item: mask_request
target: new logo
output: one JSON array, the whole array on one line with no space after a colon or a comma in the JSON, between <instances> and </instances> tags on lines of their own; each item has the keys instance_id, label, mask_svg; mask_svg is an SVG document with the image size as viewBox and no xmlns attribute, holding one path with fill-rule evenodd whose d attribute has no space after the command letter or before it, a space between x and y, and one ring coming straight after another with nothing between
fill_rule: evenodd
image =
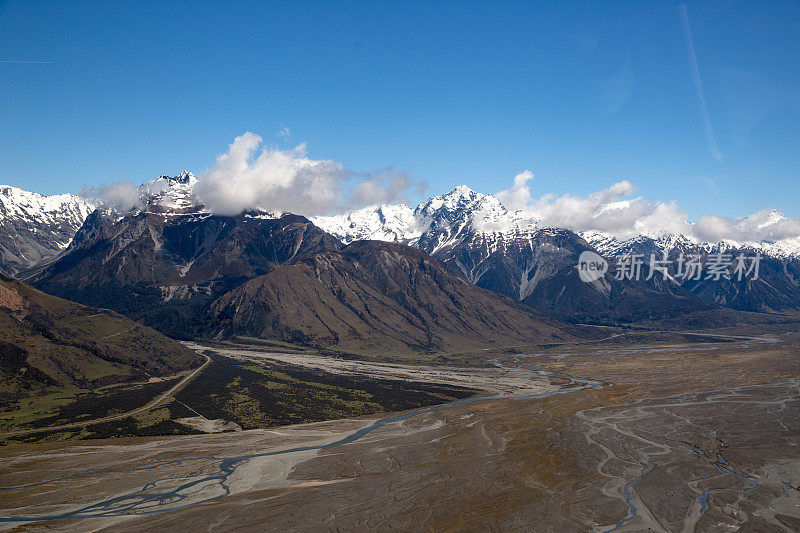
<instances>
[{"instance_id":1,"label":"new logo","mask_svg":"<svg viewBox=\"0 0 800 533\"><path fill-rule=\"evenodd\" d=\"M604 276L607 271L609 266L607 261L603 257L592 251L586 250L580 254L577 267L580 279L584 282L592 282L599 279Z\"/></svg>"}]
</instances>

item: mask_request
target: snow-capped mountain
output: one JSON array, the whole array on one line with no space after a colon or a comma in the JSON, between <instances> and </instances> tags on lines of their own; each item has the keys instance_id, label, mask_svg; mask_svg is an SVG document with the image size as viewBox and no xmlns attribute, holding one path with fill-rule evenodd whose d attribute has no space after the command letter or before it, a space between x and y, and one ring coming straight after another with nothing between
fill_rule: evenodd
<instances>
[{"instance_id":1,"label":"snow-capped mountain","mask_svg":"<svg viewBox=\"0 0 800 533\"><path fill-rule=\"evenodd\" d=\"M565 229L541 227L539 221L520 211L507 210L496 197L475 192L463 185L445 194L427 200L413 210L411 219L405 218L402 228L392 226L389 219L378 216L377 211L386 212L386 206L366 209L340 216L314 218L314 223L348 241L357 238L356 234L346 232L350 228L359 230L358 235L385 236L421 249L448 265L451 269L478 286L504 295L547 313L577 321L608 319L631 319L705 309L707 305L676 287L657 292L641 284L617 281L609 276L593 283L584 283L579 280L576 267L580 253L592 248L575 233ZM395 212L409 213L410 209L404 206L391 206ZM406 239L396 239L394 235L404 235Z\"/></svg>"},{"instance_id":2,"label":"snow-capped mountain","mask_svg":"<svg viewBox=\"0 0 800 533\"><path fill-rule=\"evenodd\" d=\"M564 300L564 286L575 272L578 255L584 250L594 250L611 260L627 253L640 254L646 262L652 255L661 258L666 254L674 262L680 253L701 255L705 258L714 253L763 255L761 279L738 283L728 280L699 283L685 283L674 279L669 282L652 280L641 287L618 287L617 291L641 291L656 291L664 296L649 300L665 307L669 295L688 299L693 294L712 304L753 311L800 308L800 237L777 240L701 242L692 236L680 235L649 236L641 235L628 239L597 231L574 232L566 229L546 228L535 216L507 209L496 197L475 192L465 186L459 186L446 194L429 199L414 209L404 205L376 206L336 216L313 218L314 223L346 242L367 238L400 242L419 248L448 264L473 283L517 299L535 307L552 312L568 312L567 307L581 306L573 297ZM779 211L766 211L739 222L742 227L759 230L787 220ZM605 304L613 298L611 285L594 287L598 295L584 294L586 288L575 284L572 291L582 294L581 299L607 297L603 305L591 305L592 309L605 312ZM385 213L402 213L401 217L388 217Z\"/></svg>"},{"instance_id":3,"label":"snow-capped mountain","mask_svg":"<svg viewBox=\"0 0 800 533\"><path fill-rule=\"evenodd\" d=\"M347 244L356 240L371 239L398 242L413 245L429 253L452 248L475 234L486 236L499 236L527 234L537 227L537 221L529 218L520 212L507 210L496 197L475 192L463 184L445 194L428 199L414 209L405 205L376 205L339 215L311 217L312 222L335 236Z\"/></svg>"},{"instance_id":4,"label":"snow-capped mountain","mask_svg":"<svg viewBox=\"0 0 800 533\"><path fill-rule=\"evenodd\" d=\"M520 212L508 211L496 197L475 192L465 186L459 186L444 195L432 198L419 205L415 211L415 217L425 229L420 236L411 244L433 255L437 253L445 254L459 245L478 237L481 245L489 247L502 241L517 237L521 233L527 235L537 228L537 221L524 217Z\"/></svg>"},{"instance_id":5,"label":"snow-capped mountain","mask_svg":"<svg viewBox=\"0 0 800 533\"><path fill-rule=\"evenodd\" d=\"M736 241L727 239L717 242L702 242L696 239L682 235L674 235L650 236L642 235L627 239L620 239L610 234L593 230L578 232L582 237L601 253L609 257L617 257L629 253L638 253L647 256L651 253L662 254L666 252L668 256L673 250L685 251L689 253L733 253L744 249L758 252L764 256L782 259L796 258L800 257L800 236L772 241L756 241L748 240Z\"/></svg>"},{"instance_id":6,"label":"snow-capped mountain","mask_svg":"<svg viewBox=\"0 0 800 533\"><path fill-rule=\"evenodd\" d=\"M750 267L754 258L758 257L758 278L741 280L723 278L718 280L674 278L675 283L717 305L748 311L777 311L800 308L800 239L794 238L761 242L724 240L716 243L700 242L682 235L671 235L656 237L641 236L623 240L598 232L582 232L582 236L604 256L618 259L628 254L637 254L646 265L650 260L665 261L673 274L681 262L692 256L700 257L703 264L707 264L716 257L724 258L732 264L740 257L744 257Z\"/></svg>"},{"instance_id":7,"label":"snow-capped mountain","mask_svg":"<svg viewBox=\"0 0 800 533\"><path fill-rule=\"evenodd\" d=\"M359 240L376 240L405 243L421 236L421 228L414 214L414 210L407 205L399 205L375 205L340 215L324 217L313 217L311 221L346 244Z\"/></svg>"},{"instance_id":8,"label":"snow-capped mountain","mask_svg":"<svg viewBox=\"0 0 800 533\"><path fill-rule=\"evenodd\" d=\"M0 270L12 275L31 267L53 259L67 247L86 218L95 208L98 203L73 194L62 194L47 196L10 186L0 186Z\"/></svg>"},{"instance_id":9,"label":"snow-capped mountain","mask_svg":"<svg viewBox=\"0 0 800 533\"><path fill-rule=\"evenodd\" d=\"M47 196L3 184L0 188L0 271L10 275L18 275L27 270L47 264L64 252L76 237L83 238L78 232L91 213L101 207L97 217L120 219L124 214L119 206L105 206L103 201L72 194L62 194ZM190 172L184 171L176 177L162 176L142 184L134 194L138 194L137 208L152 211L171 213L195 212L200 209L194 190L198 179Z\"/></svg>"},{"instance_id":10,"label":"snow-capped mountain","mask_svg":"<svg viewBox=\"0 0 800 533\"><path fill-rule=\"evenodd\" d=\"M460 186L443 195L430 198L413 209L403 205L372 207L337 216L312 218L315 224L346 242L365 237L399 242L416 247L441 260L472 283L519 300L526 300L546 274L572 265L562 258L572 257L576 249L568 232L551 231L542 233L536 220L526 216L521 212L507 210L496 197L476 192L465 186ZM388 213L402 213L402 218L384 216Z\"/></svg>"},{"instance_id":11,"label":"snow-capped mountain","mask_svg":"<svg viewBox=\"0 0 800 533\"><path fill-rule=\"evenodd\" d=\"M195 175L185 170L178 175L173 177L162 175L155 179L144 183L139 188L139 194L142 205L150 209L177 212L196 209L200 206L195 191L198 180Z\"/></svg>"}]
</instances>

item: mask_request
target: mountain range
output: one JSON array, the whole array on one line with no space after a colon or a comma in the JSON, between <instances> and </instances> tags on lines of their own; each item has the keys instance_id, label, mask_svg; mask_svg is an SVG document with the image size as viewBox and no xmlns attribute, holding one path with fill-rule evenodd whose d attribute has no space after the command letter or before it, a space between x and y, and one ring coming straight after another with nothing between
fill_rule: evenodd
<instances>
[{"instance_id":1,"label":"mountain range","mask_svg":"<svg viewBox=\"0 0 800 533\"><path fill-rule=\"evenodd\" d=\"M396 346L393 330L421 331L399 342L413 350L457 345L451 341L472 326L444 327L455 316L444 302L449 299L459 310L471 300L486 300L488 293L440 292L430 298L440 301L436 312L422 318L424 293L434 287L421 265L436 265L436 280L450 275L503 297L491 299L496 310L521 309L541 326L544 314L572 322L615 323L668 318L720 308L764 312L800 309L800 248L791 241L748 243L704 243L683 235L648 236L620 239L606 233L547 227L522 211L508 210L498 198L461 186L412 208L403 204L374 206L334 216L306 218L302 216L258 211L232 216L214 215L200 204L194 191L198 179L188 171L174 177L162 176L139 187L137 206L126 211L104 207L88 213L95 203L75 197L53 221L74 215L72 235L56 222L41 225L29 234L61 245L46 258L2 258L0 269L21 274L43 291L80 302L111 308L178 338L236 335L272 337L318 345L328 343L350 349L369 345ZM604 256L613 268L622 254L631 253L678 261L681 255L697 254L705 261L714 253L761 255L759 279L686 280L673 276L650 275L645 263L642 279L619 279L610 272L589 283L580 280L577 259L586 251ZM413 281L399 293L387 293L387 280L398 273L401 264ZM19 227L24 219L12 205L5 212L3 222ZM353 312L359 325L342 331L339 318ZM378 265L369 255L396 258L397 265ZM487 316L474 309L467 321L487 321ZM538 325L530 338L543 339L549 336ZM384 311L370 317L376 305ZM355 307L353 294L362 301Z\"/></svg>"},{"instance_id":2,"label":"mountain range","mask_svg":"<svg viewBox=\"0 0 800 533\"><path fill-rule=\"evenodd\" d=\"M193 176L184 174L171 178L162 177L141 187L140 204L129 211L98 209L89 216L63 254L33 277L34 284L44 291L79 302L111 308L175 338L214 337L260 337L343 350L438 351L572 338L547 319L515 302L474 286L422 251L400 244L374 241L345 245L301 215L247 212L235 216L216 216L194 203Z\"/></svg>"},{"instance_id":3,"label":"mountain range","mask_svg":"<svg viewBox=\"0 0 800 533\"><path fill-rule=\"evenodd\" d=\"M267 273L276 267L317 252L339 249L344 245L302 217L289 214L280 216L246 213L233 217L219 216L187 207L177 192L186 184L177 178L172 188L162 190L140 209L133 209L123 216L118 213L98 210L89 216L64 254L33 278L34 285L47 292L78 302L110 308L177 338L193 338L209 303L227 291L251 279Z\"/></svg>"},{"instance_id":4,"label":"mountain range","mask_svg":"<svg viewBox=\"0 0 800 533\"><path fill-rule=\"evenodd\" d=\"M405 243L420 249L443 261L476 285L516 298L532 307L574 320L596 320L605 316L617 319L651 318L716 306L746 311L766 312L800 308L800 240L792 239L775 242L732 242L704 243L683 235L639 236L624 240L599 231L575 231L541 226L539 221L520 211L508 210L496 197L475 192L463 185L443 195L429 199L413 209L404 205L380 205L336 216L311 218L313 222L346 243L363 238L375 238ZM647 282L648 267L645 263L641 280L617 280L610 273L594 283L579 282L576 268L580 253L587 250L596 252L612 262L626 254L639 254L646 264L653 257L676 264L680 254L701 256L704 265L712 254L761 256L758 279L685 280L672 276L667 281L657 275ZM786 218L777 211L770 216Z\"/></svg>"}]
</instances>

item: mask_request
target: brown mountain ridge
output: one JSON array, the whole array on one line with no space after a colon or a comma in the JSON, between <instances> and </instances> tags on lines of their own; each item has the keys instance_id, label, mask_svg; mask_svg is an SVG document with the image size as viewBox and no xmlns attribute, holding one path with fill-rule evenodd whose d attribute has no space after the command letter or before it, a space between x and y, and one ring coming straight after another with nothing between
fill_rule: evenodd
<instances>
[{"instance_id":1,"label":"brown mountain ridge","mask_svg":"<svg viewBox=\"0 0 800 533\"><path fill-rule=\"evenodd\" d=\"M507 298L478 287L451 272L446 265L417 249L400 244L375 241L358 241L340 250L317 253L258 277L225 294L211 305L205 334L218 338L242 336L276 339L307 345L359 352L415 352L454 351L535 343L557 342L574 338L555 322Z\"/></svg>"}]
</instances>

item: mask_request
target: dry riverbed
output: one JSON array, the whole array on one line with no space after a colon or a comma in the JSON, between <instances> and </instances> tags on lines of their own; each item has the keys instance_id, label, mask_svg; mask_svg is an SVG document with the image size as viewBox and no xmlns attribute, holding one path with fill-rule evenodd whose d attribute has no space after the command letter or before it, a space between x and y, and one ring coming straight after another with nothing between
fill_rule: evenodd
<instances>
[{"instance_id":1,"label":"dry riverbed","mask_svg":"<svg viewBox=\"0 0 800 533\"><path fill-rule=\"evenodd\" d=\"M608 344L569 346L496 358L494 368L439 368L346 361L333 358L225 349L226 356L254 362L267 360L339 373L375 375L384 378L456 384L484 391L488 399L471 398L413 412L221 434L60 445L13 446L0 451L0 514L7 517L0 527L30 530L231 530L241 528L265 530L357 530L702 531L797 531L800 527L800 396L798 335L791 333L774 342L764 338L722 338L702 343Z\"/></svg>"}]
</instances>

